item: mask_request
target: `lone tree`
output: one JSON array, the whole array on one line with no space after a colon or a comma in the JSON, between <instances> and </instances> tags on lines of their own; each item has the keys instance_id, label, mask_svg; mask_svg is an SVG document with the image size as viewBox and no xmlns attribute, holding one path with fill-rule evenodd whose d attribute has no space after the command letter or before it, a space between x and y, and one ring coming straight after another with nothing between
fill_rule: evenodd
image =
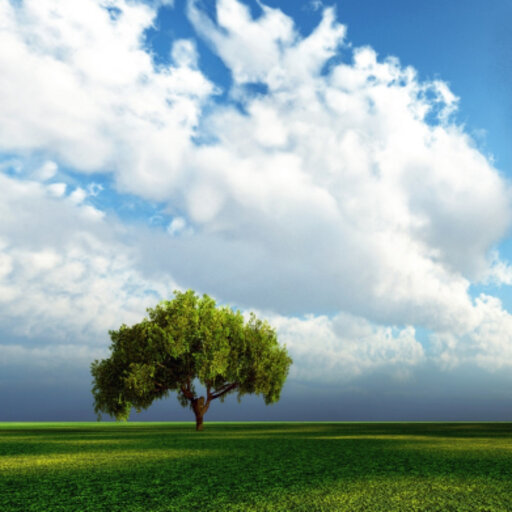
<instances>
[{"instance_id":1,"label":"lone tree","mask_svg":"<svg viewBox=\"0 0 512 512\"><path fill-rule=\"evenodd\" d=\"M251 393L263 395L266 405L278 401L291 361L285 348L278 344L276 333L266 321L261 321L252 314L247 322L239 311L235 312L227 307L217 307L215 301L206 295L199 297L191 290L186 292L175 292L173 300L162 302L152 309L147 309L149 317L130 327L123 324L118 330L109 332L112 341L110 358L92 362L91 369L96 413L101 417L101 412L114 416L119 420L127 420L133 406L138 411L148 408L154 400L168 395L170 391L176 391L180 402L185 408L188 404L195 413L197 430L202 430L204 416L213 400L219 398L221 403L229 393L237 392L239 401L241 396ZM198 380L206 389L204 396L199 396L194 387Z\"/></svg>"}]
</instances>

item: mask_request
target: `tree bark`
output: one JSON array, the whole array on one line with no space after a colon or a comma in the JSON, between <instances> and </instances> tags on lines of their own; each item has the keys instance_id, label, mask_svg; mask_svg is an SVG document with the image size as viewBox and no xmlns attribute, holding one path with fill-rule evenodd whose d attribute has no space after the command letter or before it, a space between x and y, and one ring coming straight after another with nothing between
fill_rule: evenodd
<instances>
[{"instance_id":1,"label":"tree bark","mask_svg":"<svg viewBox=\"0 0 512 512\"><path fill-rule=\"evenodd\" d=\"M202 431L203 429L203 415L201 414L196 413L196 431Z\"/></svg>"},{"instance_id":2,"label":"tree bark","mask_svg":"<svg viewBox=\"0 0 512 512\"><path fill-rule=\"evenodd\" d=\"M203 418L209 404L205 407L205 401L204 396L196 399L192 400L192 408L195 414L196 420L196 431L203 431Z\"/></svg>"},{"instance_id":3,"label":"tree bark","mask_svg":"<svg viewBox=\"0 0 512 512\"><path fill-rule=\"evenodd\" d=\"M210 385L207 386L207 401L203 396L196 398L190 390L190 384L180 387L185 397L189 399L196 418L196 431L203 431L203 419L204 415L207 411L212 400L216 399L237 388L239 384L236 382L234 383L229 383L223 386L211 393Z\"/></svg>"}]
</instances>

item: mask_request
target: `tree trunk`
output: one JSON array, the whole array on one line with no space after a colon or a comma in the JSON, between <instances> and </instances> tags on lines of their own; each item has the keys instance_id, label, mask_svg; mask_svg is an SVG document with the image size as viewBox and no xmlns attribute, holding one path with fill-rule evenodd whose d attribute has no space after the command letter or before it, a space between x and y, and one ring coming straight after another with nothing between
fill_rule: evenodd
<instances>
[{"instance_id":1,"label":"tree trunk","mask_svg":"<svg viewBox=\"0 0 512 512\"><path fill-rule=\"evenodd\" d=\"M196 413L196 431L202 431L203 429L203 415L201 414Z\"/></svg>"},{"instance_id":2,"label":"tree trunk","mask_svg":"<svg viewBox=\"0 0 512 512\"><path fill-rule=\"evenodd\" d=\"M196 431L203 431L203 418L208 408L208 403L205 407L205 401L204 397L200 397L200 398L192 400L192 408L195 414L196 420Z\"/></svg>"}]
</instances>

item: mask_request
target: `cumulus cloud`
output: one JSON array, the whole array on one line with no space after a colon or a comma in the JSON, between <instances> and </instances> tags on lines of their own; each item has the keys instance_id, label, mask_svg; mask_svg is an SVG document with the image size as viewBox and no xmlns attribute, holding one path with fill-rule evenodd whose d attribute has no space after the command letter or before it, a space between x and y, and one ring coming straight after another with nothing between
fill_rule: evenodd
<instances>
[{"instance_id":1,"label":"cumulus cloud","mask_svg":"<svg viewBox=\"0 0 512 512\"><path fill-rule=\"evenodd\" d=\"M489 258L489 265L482 278L482 282L486 284L505 285L512 285L512 266L507 262L502 260L499 255L498 251L491 251Z\"/></svg>"},{"instance_id":2,"label":"cumulus cloud","mask_svg":"<svg viewBox=\"0 0 512 512\"><path fill-rule=\"evenodd\" d=\"M193 219L260 247L283 285L273 293L276 308L317 311L330 306L383 323L421 325L433 330L448 327L464 330L475 310L467 291L471 280L482 277L488 266L488 250L505 234L510 222L510 202L508 186L459 125L449 122L457 100L443 81L420 83L413 68L403 68L396 58L380 60L371 48L354 49L351 61L329 65L329 59L343 43L345 28L334 21L334 10L325 9L322 22L308 38L300 39L282 12L265 7L262 16L254 21L247 9L234 0L217 2L217 26L193 2L189 3L190 16L197 29L215 47L239 83L258 80L269 86L269 95L240 95L245 111L227 107L216 111L208 120L211 132L221 140L217 144L199 148L193 155L204 179L197 187L199 197L215 198L208 207L195 208L193 185L189 197L189 212ZM248 56L256 52L246 34L260 34L267 54L266 65ZM293 306L279 291L299 287Z\"/></svg>"},{"instance_id":3,"label":"cumulus cloud","mask_svg":"<svg viewBox=\"0 0 512 512\"><path fill-rule=\"evenodd\" d=\"M333 318L322 316L309 316L305 318L274 317L271 319L279 334L280 340L284 342L294 357L294 364L291 370L291 376L303 381L329 382L343 384L353 378L377 369L390 372L393 377L406 378L413 367L425 361L425 352L420 342L415 339L415 331L413 327L398 329L373 325L365 319L341 312Z\"/></svg>"},{"instance_id":4,"label":"cumulus cloud","mask_svg":"<svg viewBox=\"0 0 512 512\"><path fill-rule=\"evenodd\" d=\"M197 123L201 105L213 91L213 86L195 67L193 43L176 41L173 51L174 66L155 68L151 56L143 47L143 31L153 23L156 11L147 4L115 0L104 2L85 0L72 5L64 0L29 0L18 3L0 0L0 45L3 49L0 56L0 66L3 78L0 82L0 151L44 151L59 161L78 170L91 171L123 171L117 174L119 186L142 192L148 196L162 198L168 193L173 180L180 171L182 159Z\"/></svg>"},{"instance_id":5,"label":"cumulus cloud","mask_svg":"<svg viewBox=\"0 0 512 512\"><path fill-rule=\"evenodd\" d=\"M0 226L4 243L1 262L5 318L19 319L28 314L18 290L30 290L43 324L76 322L73 328L98 332L144 308L148 289L166 297L170 288L157 286L159 278L210 293L224 302L270 312L296 359L296 378L352 376L384 367L404 371L431 357L446 367L470 359L488 368L512 363L512 318L497 299L483 295L474 301L469 294L470 283L496 277L508 283L507 263L490 259L491 250L507 232L511 220L510 187L453 117L459 101L443 81L420 81L414 69L402 66L396 58L380 58L371 47L351 49L334 8L325 8L319 25L306 37L301 36L292 19L279 10L263 5L258 19L238 0L217 0L214 21L197 0L187 1L187 14L196 32L224 62L234 78L226 103L210 102L219 88L203 75L194 38L173 40L170 66L155 66L143 42L143 32L155 21L156 5L118 0L107 2L83 0L78 7L63 0L27 0L18 4L0 0L0 71L0 150L16 154L43 153L49 160L27 182L1 177L13 197L25 198L18 205L7 197ZM127 245L119 223L87 202L100 188L71 188L54 179L61 164L79 172L113 172L117 190L162 202L172 218L167 233L151 233L129 226L134 243ZM415 326L433 332L431 353L416 340ZM22 238L14 227L31 225L45 221L44 228L28 229ZM51 308L43 298L60 297ZM316 362L314 367L305 361L310 355Z\"/></svg>"},{"instance_id":6,"label":"cumulus cloud","mask_svg":"<svg viewBox=\"0 0 512 512\"><path fill-rule=\"evenodd\" d=\"M321 24L306 38L301 38L296 30L292 19L279 10L260 4L263 11L262 16L257 20L253 20L248 7L235 0L217 0L217 25L201 10L200 3L196 0L189 0L188 5L188 14L198 33L210 42L232 72L235 83L262 82L269 86L272 90L287 89L287 85L292 81L299 86L300 91L295 91L305 95L303 100L309 95L312 78L319 73L329 58L334 56L339 47L343 45L346 28L335 20L335 8L324 8Z\"/></svg>"},{"instance_id":7,"label":"cumulus cloud","mask_svg":"<svg viewBox=\"0 0 512 512\"><path fill-rule=\"evenodd\" d=\"M33 174L34 178L41 181L45 181L50 179L54 177L58 171L58 167L56 163L52 161L45 161L41 166L37 168Z\"/></svg>"},{"instance_id":8,"label":"cumulus cloud","mask_svg":"<svg viewBox=\"0 0 512 512\"><path fill-rule=\"evenodd\" d=\"M441 330L431 335L431 341L434 349L433 354L433 359L446 369L451 369L460 364L472 363L491 371L512 366L512 315L503 309L500 299L482 293L475 301L475 305L471 319L463 333L448 329Z\"/></svg>"},{"instance_id":9,"label":"cumulus cloud","mask_svg":"<svg viewBox=\"0 0 512 512\"><path fill-rule=\"evenodd\" d=\"M54 345L56 352L68 353L74 345L78 354L98 351L98 347L107 347L108 329L117 328L122 322L135 323L145 314L145 308L161 298L168 296L177 286L168 275L162 275L160 281L152 281L144 277L134 266L135 254L130 244L123 241L123 230L114 222L107 223L100 213L85 202L76 200L76 190L68 196L55 197L50 188L32 180L19 180L0 174L0 315L2 319L2 353L7 357L20 358L24 351L35 349L34 357L51 352L50 347ZM14 348L9 339L22 336L32 347ZM38 346L42 342L50 345Z\"/></svg>"}]
</instances>

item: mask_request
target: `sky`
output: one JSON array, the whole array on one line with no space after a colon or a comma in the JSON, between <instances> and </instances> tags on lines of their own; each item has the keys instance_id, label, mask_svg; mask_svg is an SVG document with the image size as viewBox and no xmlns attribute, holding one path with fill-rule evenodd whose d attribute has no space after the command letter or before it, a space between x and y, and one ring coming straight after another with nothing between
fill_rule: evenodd
<instances>
[{"instance_id":1,"label":"sky","mask_svg":"<svg viewBox=\"0 0 512 512\"><path fill-rule=\"evenodd\" d=\"M231 398L210 408L207 420L512 420L512 144L512 34L508 28L512 7L508 1L302 0L78 0L0 0L0 421L94 420L89 363L108 356L109 330L142 320L147 307L190 287L244 312L252 311L272 324L294 360L279 403L266 407L260 397ZM172 395L132 420L192 420Z\"/></svg>"}]
</instances>

